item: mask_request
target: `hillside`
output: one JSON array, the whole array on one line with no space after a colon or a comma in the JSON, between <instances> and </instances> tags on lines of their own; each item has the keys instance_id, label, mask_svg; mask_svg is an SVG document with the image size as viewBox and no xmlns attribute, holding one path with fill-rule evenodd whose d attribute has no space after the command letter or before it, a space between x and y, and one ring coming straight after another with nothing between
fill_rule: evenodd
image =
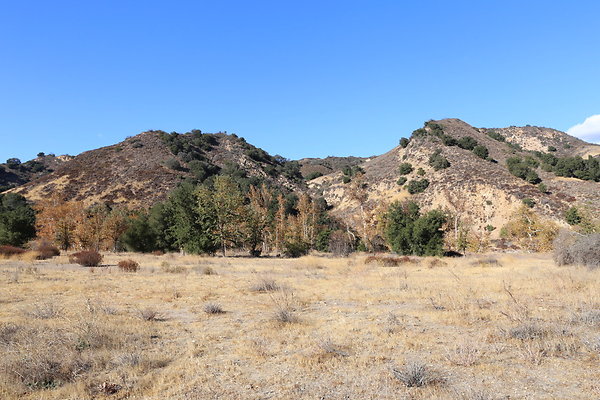
<instances>
[{"instance_id":1,"label":"hillside","mask_svg":"<svg viewBox=\"0 0 600 400\"><path fill-rule=\"evenodd\" d=\"M368 224L375 224L366 215L396 200L413 198L426 209L441 207L462 215L476 231L493 230L492 237L496 237L512 213L523 204L523 199L532 199L535 212L563 224L564 211L573 205L583 205L596 214L600 213L600 182L558 176L554 173L545 171L540 163L534 170L546 187L546 192L541 191L537 183L530 183L511 174L507 167L507 160L511 157L520 157L524 159L538 159L531 151L540 151L545 157L549 148L558 157L600 154L600 146L590 144L553 129L533 127L494 129L476 128L456 119L446 119L430 123L414 132L406 147L399 146L384 154L365 161L361 166L364 171L364 176L351 177L338 172L315 179L309 183L313 195L322 195L333 208L333 213L359 229L368 229ZM487 159L479 157L472 151L444 143L453 143L467 136L488 150ZM428 187L422 192L411 195L406 188L410 182L424 179L429 181ZM449 167L436 170L430 164L430 158L436 151L450 163ZM401 175L398 168L401 163L411 163L412 171L405 175ZM400 185L402 177L406 178L407 183ZM493 139L494 132L502 134ZM421 167L423 175L418 174Z\"/></svg>"},{"instance_id":2,"label":"hillside","mask_svg":"<svg viewBox=\"0 0 600 400\"><path fill-rule=\"evenodd\" d=\"M303 177L310 180L320 176L326 175L337 172L342 171L346 168L351 168L362 164L367 158L349 156L351 157L334 157L330 156L325 158L305 158L298 160Z\"/></svg>"},{"instance_id":3,"label":"hillside","mask_svg":"<svg viewBox=\"0 0 600 400\"><path fill-rule=\"evenodd\" d=\"M35 159L22 163L17 159L9 159L7 163L0 164L0 192L22 185L52 172L65 162L69 161L74 157L67 155L56 156L53 154L49 154L39 153Z\"/></svg>"},{"instance_id":4,"label":"hillside","mask_svg":"<svg viewBox=\"0 0 600 400\"><path fill-rule=\"evenodd\" d=\"M128 138L121 143L85 152L75 157L67 163L57 166L54 171L12 190L34 201L58 192L68 200L80 200L86 203L126 204L131 207L148 206L162 199L184 179L199 182L217 173L227 173L238 178L240 182L257 184L263 182L284 190L298 190L303 184L297 163L288 161L280 157L273 157L236 136L222 133L204 134L196 130L185 134L150 131Z\"/></svg>"}]
</instances>

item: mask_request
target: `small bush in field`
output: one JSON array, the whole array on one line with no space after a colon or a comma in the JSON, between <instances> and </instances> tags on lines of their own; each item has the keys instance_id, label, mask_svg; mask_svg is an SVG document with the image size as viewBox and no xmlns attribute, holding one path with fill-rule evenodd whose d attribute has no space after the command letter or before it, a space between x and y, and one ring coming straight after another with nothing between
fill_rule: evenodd
<instances>
[{"instance_id":1,"label":"small bush in field","mask_svg":"<svg viewBox=\"0 0 600 400\"><path fill-rule=\"evenodd\" d=\"M27 251L18 247L6 245L2 245L4 246L0 246L0 255L8 257L22 254L26 252Z\"/></svg>"},{"instance_id":2,"label":"small bush in field","mask_svg":"<svg viewBox=\"0 0 600 400\"><path fill-rule=\"evenodd\" d=\"M118 265L119 269L125 272L136 272L140 269L139 263L135 261L130 259L125 259L127 260L123 260L119 261Z\"/></svg>"},{"instance_id":3,"label":"small bush in field","mask_svg":"<svg viewBox=\"0 0 600 400\"><path fill-rule=\"evenodd\" d=\"M31 244L31 249L37 253L37 259L44 260L52 258L60 255L60 250L49 241L44 239L36 241Z\"/></svg>"},{"instance_id":4,"label":"small bush in field","mask_svg":"<svg viewBox=\"0 0 600 400\"><path fill-rule=\"evenodd\" d=\"M408 387L423 387L431 385L439 385L445 383L445 378L436 371L432 369L427 365L419 361L413 361L406 364L402 369L394 368L392 371L395 377Z\"/></svg>"},{"instance_id":5,"label":"small bush in field","mask_svg":"<svg viewBox=\"0 0 600 400\"><path fill-rule=\"evenodd\" d=\"M70 263L76 263L83 266L91 267L95 267L99 265L102 261L103 257L99 252L91 250L85 250L72 254L69 258Z\"/></svg>"},{"instance_id":6,"label":"small bush in field","mask_svg":"<svg viewBox=\"0 0 600 400\"><path fill-rule=\"evenodd\" d=\"M204 312L208 314L220 314L224 313L224 310L223 310L221 305L217 303L206 303L203 308Z\"/></svg>"}]
</instances>

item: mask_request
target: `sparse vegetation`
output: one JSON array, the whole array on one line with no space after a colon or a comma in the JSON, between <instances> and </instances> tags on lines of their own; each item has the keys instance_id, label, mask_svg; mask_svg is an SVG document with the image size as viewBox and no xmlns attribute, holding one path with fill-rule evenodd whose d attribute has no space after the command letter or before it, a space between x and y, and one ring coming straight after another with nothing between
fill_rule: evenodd
<instances>
[{"instance_id":1,"label":"sparse vegetation","mask_svg":"<svg viewBox=\"0 0 600 400\"><path fill-rule=\"evenodd\" d=\"M562 230L554 242L554 260L559 265L567 265L576 264L586 266L590 268L600 268L600 234L596 234L582 235Z\"/></svg>"},{"instance_id":2,"label":"sparse vegetation","mask_svg":"<svg viewBox=\"0 0 600 400\"><path fill-rule=\"evenodd\" d=\"M99 252L92 250L86 250L78 252L72 254L69 258L70 263L76 263L83 266L90 267L95 267L99 266L103 259L103 256Z\"/></svg>"},{"instance_id":3,"label":"sparse vegetation","mask_svg":"<svg viewBox=\"0 0 600 400\"><path fill-rule=\"evenodd\" d=\"M450 167L450 163L445 157L441 155L441 151L442 150L438 149L433 153L431 155L428 161L429 165L436 171Z\"/></svg>"},{"instance_id":4,"label":"sparse vegetation","mask_svg":"<svg viewBox=\"0 0 600 400\"><path fill-rule=\"evenodd\" d=\"M140 267L139 263L131 259L125 259L127 260L123 260L119 261L118 266L121 271L128 272L136 272L138 271Z\"/></svg>"},{"instance_id":5,"label":"sparse vegetation","mask_svg":"<svg viewBox=\"0 0 600 400\"><path fill-rule=\"evenodd\" d=\"M401 163L398 168L398 171L400 175L405 175L410 174L413 170L414 169L411 163Z\"/></svg>"},{"instance_id":6,"label":"sparse vegetation","mask_svg":"<svg viewBox=\"0 0 600 400\"><path fill-rule=\"evenodd\" d=\"M417 194L422 192L426 190L429 185L429 181L426 179L422 179L420 180L412 180L408 182L407 189L410 194Z\"/></svg>"}]
</instances>

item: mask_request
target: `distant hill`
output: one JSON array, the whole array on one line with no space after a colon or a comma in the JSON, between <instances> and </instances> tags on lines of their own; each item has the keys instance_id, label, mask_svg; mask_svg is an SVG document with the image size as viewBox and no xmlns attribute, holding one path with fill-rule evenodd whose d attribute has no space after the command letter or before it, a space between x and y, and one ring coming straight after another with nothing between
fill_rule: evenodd
<instances>
[{"instance_id":1,"label":"distant hill","mask_svg":"<svg viewBox=\"0 0 600 400\"><path fill-rule=\"evenodd\" d=\"M361 224L360 218L364 211L379 208L396 200L414 198L426 209L439 207L453 210L460 208L477 230L494 229L493 236L497 236L511 214L523 204L523 200L530 199L535 211L562 224L565 210L574 205L584 206L600 216L600 182L559 176L555 173L544 170L548 166L537 156L550 157L596 156L600 154L600 146L587 143L558 130L536 127L513 127L497 129L476 128L456 118L429 122L426 127L416 130L409 141L380 156L369 159L360 165L365 172L358 185L355 178L341 172L335 172L308 182L313 195L323 196L333 208L333 214L358 228ZM507 167L507 159L518 157L534 164L531 168L546 187L546 192L541 191L537 180L531 179L531 183L512 174ZM465 137L470 137L488 152L485 160L472 151L450 144ZM408 188L409 182L428 180L428 186L420 193L410 194ZM410 163L413 170L403 176L399 171L400 163ZM444 158L450 166L443 169L443 162L435 163Z\"/></svg>"},{"instance_id":2,"label":"distant hill","mask_svg":"<svg viewBox=\"0 0 600 400\"><path fill-rule=\"evenodd\" d=\"M271 156L263 150L249 144L242 138L224 133L206 134L196 130L184 134L150 131L128 138L121 143L85 152L56 167L52 172L37 177L12 190L34 201L56 192L60 193L68 200L81 200L88 204L100 203L115 204L125 204L131 207L148 206L164 199L182 180L201 182L212 175L225 172L248 184L264 183L290 192L305 187L298 163Z\"/></svg>"},{"instance_id":3,"label":"distant hill","mask_svg":"<svg viewBox=\"0 0 600 400\"><path fill-rule=\"evenodd\" d=\"M325 158L305 158L298 160L303 177L308 180L321 176L344 170L346 168L351 168L361 164L368 158L355 157L351 156L347 157L336 157L330 156Z\"/></svg>"},{"instance_id":4,"label":"distant hill","mask_svg":"<svg viewBox=\"0 0 600 400\"><path fill-rule=\"evenodd\" d=\"M22 163L17 159L9 159L10 163L6 163L0 164L0 192L19 186L50 173L64 163L71 160L74 157L67 155L56 156L52 154L39 153L35 159Z\"/></svg>"}]
</instances>

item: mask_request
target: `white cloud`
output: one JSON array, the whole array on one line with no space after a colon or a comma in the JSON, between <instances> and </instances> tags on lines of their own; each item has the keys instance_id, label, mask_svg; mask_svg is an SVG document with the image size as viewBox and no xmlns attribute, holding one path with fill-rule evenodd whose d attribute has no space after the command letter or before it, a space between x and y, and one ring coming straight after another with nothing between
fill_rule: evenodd
<instances>
[{"instance_id":1,"label":"white cloud","mask_svg":"<svg viewBox=\"0 0 600 400\"><path fill-rule=\"evenodd\" d=\"M567 133L571 135L579 138L588 142L595 143L600 143L600 113L586 118L584 122L576 125L568 129Z\"/></svg>"}]
</instances>

